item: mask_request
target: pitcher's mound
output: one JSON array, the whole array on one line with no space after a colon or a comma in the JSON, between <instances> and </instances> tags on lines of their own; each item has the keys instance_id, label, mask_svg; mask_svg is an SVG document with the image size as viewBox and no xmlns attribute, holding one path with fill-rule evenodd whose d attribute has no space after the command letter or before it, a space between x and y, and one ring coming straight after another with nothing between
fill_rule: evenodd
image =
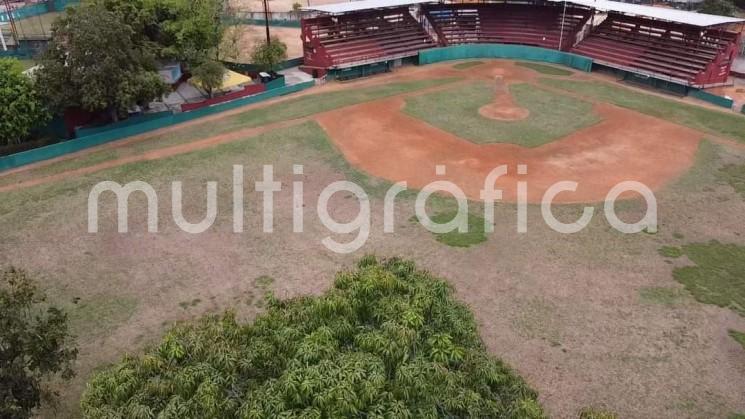
<instances>
[{"instance_id":1,"label":"pitcher's mound","mask_svg":"<svg viewBox=\"0 0 745 419\"><path fill-rule=\"evenodd\" d=\"M526 119L530 113L528 109L519 107L515 104L507 86L504 82L502 75L495 76L495 98L492 103L482 106L478 111L480 115L486 118L504 121L511 121Z\"/></svg>"}]
</instances>

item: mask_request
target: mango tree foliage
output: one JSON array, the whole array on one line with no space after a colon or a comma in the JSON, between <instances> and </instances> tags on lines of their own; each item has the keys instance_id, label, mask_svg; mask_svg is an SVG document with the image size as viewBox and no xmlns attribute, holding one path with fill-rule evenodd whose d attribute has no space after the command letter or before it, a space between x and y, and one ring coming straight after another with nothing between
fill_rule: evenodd
<instances>
[{"instance_id":1,"label":"mango tree foliage","mask_svg":"<svg viewBox=\"0 0 745 419\"><path fill-rule=\"evenodd\" d=\"M351 417L378 418L465 417L540 418L545 417L533 391L501 361L488 356L478 335L474 318L467 308L455 300L448 284L415 267L412 262L395 259L380 261L368 256L360 262L356 270L338 273L332 289L322 296L279 301L271 297L268 311L252 324L240 324L233 313L205 317L193 324L180 324L169 332L157 347L140 356L128 356L120 363L95 375L89 383L81 403L84 415L89 418L125 417L130 418L261 418L294 417L321 418Z\"/></svg>"},{"instance_id":2,"label":"mango tree foliage","mask_svg":"<svg viewBox=\"0 0 745 419\"><path fill-rule=\"evenodd\" d=\"M22 73L22 67L17 60L9 58L0 58L0 146L19 143L27 138L32 129L41 125L48 120L49 115L45 108L32 80Z\"/></svg>"}]
</instances>

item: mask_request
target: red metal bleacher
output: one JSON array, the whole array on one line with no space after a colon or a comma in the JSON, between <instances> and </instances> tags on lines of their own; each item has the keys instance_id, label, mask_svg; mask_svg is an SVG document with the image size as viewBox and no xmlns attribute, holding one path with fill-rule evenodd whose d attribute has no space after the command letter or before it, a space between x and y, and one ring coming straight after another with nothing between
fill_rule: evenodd
<instances>
[{"instance_id":1,"label":"red metal bleacher","mask_svg":"<svg viewBox=\"0 0 745 419\"><path fill-rule=\"evenodd\" d=\"M420 50L436 46L435 42L412 16L407 7L399 9L372 11L339 16L326 16L303 20L302 35L304 45L306 66L324 68L343 68L378 61L387 60L417 55Z\"/></svg>"},{"instance_id":2,"label":"red metal bleacher","mask_svg":"<svg viewBox=\"0 0 745 419\"><path fill-rule=\"evenodd\" d=\"M590 32L582 41L573 48L572 52L590 57L600 63L675 81L685 84L701 86L724 82L729 72L729 66L734 55L738 35L720 30L702 29L684 25L610 13L604 21Z\"/></svg>"},{"instance_id":3,"label":"red metal bleacher","mask_svg":"<svg viewBox=\"0 0 745 419\"><path fill-rule=\"evenodd\" d=\"M443 46L468 43L497 43L529 45L555 49L569 49L578 30L589 18L589 10L577 7L568 7L565 14L561 5L547 4L472 4L441 4L424 6L425 15L435 28Z\"/></svg>"}]
</instances>

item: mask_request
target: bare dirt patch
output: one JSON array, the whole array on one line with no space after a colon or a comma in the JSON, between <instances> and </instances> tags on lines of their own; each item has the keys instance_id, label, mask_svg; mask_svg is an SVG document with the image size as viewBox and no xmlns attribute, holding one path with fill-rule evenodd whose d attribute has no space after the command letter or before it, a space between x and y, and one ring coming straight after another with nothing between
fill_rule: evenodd
<instances>
[{"instance_id":1,"label":"bare dirt patch","mask_svg":"<svg viewBox=\"0 0 745 419\"><path fill-rule=\"evenodd\" d=\"M235 61L245 63L251 63L251 53L255 45L259 44L265 40L265 27L260 25L235 25L239 32L238 47L239 55ZM270 29L270 34L279 38L287 47L287 58L295 58L303 56L302 44L300 34L300 28L271 26Z\"/></svg>"},{"instance_id":2,"label":"bare dirt patch","mask_svg":"<svg viewBox=\"0 0 745 419\"><path fill-rule=\"evenodd\" d=\"M487 118L505 121L511 121L525 119L530 115L530 111L515 104L512 96L503 80L502 76L495 76L495 97L493 102L487 105L483 106L479 109L479 114Z\"/></svg>"}]
</instances>

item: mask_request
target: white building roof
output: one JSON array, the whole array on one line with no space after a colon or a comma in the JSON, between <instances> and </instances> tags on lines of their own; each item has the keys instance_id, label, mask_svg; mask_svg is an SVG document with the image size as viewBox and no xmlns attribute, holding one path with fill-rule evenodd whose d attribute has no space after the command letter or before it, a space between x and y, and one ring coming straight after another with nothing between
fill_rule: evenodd
<instances>
[{"instance_id":1,"label":"white building roof","mask_svg":"<svg viewBox=\"0 0 745 419\"><path fill-rule=\"evenodd\" d=\"M716 26L733 23L745 22L745 19L699 13L667 8L633 4L609 0L569 0L570 3L594 8L603 11L612 11L630 15L634 15L656 19L702 27Z\"/></svg>"},{"instance_id":2,"label":"white building roof","mask_svg":"<svg viewBox=\"0 0 745 419\"><path fill-rule=\"evenodd\" d=\"M314 6L303 7L302 10L307 11L313 11L332 14L337 14L372 9L386 8L404 6L425 3L433 3L433 0L356 0L358 1L353 1Z\"/></svg>"}]
</instances>

